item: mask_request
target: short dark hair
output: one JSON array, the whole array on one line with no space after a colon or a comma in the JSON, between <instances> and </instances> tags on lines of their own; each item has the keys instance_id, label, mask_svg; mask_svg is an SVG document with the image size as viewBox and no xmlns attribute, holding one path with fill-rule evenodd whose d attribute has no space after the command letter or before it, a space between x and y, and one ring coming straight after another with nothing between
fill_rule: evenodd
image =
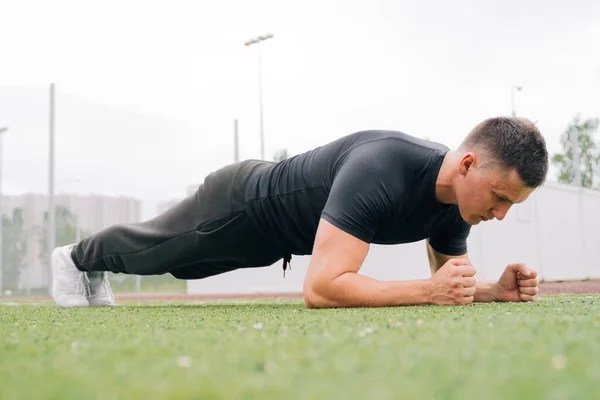
<instances>
[{"instance_id":1,"label":"short dark hair","mask_svg":"<svg viewBox=\"0 0 600 400\"><path fill-rule=\"evenodd\" d=\"M514 117L497 117L487 119L477 124L464 140L460 147L464 149L469 148L481 148L496 162L506 169L515 169L525 185L530 188L535 188L544 184L548 170L548 153L544 138L535 124L526 118Z\"/></svg>"}]
</instances>

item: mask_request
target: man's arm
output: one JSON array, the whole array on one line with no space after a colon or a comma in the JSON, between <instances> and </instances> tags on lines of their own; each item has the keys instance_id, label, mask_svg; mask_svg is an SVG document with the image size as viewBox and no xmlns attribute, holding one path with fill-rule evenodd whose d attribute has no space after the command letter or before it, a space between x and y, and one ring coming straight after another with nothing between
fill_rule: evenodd
<instances>
[{"instance_id":1,"label":"man's arm","mask_svg":"<svg viewBox=\"0 0 600 400\"><path fill-rule=\"evenodd\" d=\"M325 220L321 219L315 240L313 252L304 283L304 288L303 292L305 305L310 308L355 307L378 307L383 306L427 304L429 300L428 295L428 281L424 280L404 282L383 282L357 274L368 254L369 244L341 230Z\"/></svg>"},{"instance_id":2,"label":"man's arm","mask_svg":"<svg viewBox=\"0 0 600 400\"><path fill-rule=\"evenodd\" d=\"M477 279L475 286L476 291L474 297L474 302L491 302L499 300L497 290L496 282ZM467 254L456 256L447 255L437 252L427 241L426 245L428 258L432 275L436 273L448 260L457 258L468 260L468 263L471 264Z\"/></svg>"},{"instance_id":3,"label":"man's arm","mask_svg":"<svg viewBox=\"0 0 600 400\"><path fill-rule=\"evenodd\" d=\"M447 304L468 304L472 299L473 294L463 281L475 272L471 266L458 264L449 266L446 272L433 279L388 282L380 281L358 274L369 250L369 244L343 231L322 218L317 232L311 260L304 283L303 294L305 305L309 308L362 307L373 307L446 303Z\"/></svg>"}]
</instances>

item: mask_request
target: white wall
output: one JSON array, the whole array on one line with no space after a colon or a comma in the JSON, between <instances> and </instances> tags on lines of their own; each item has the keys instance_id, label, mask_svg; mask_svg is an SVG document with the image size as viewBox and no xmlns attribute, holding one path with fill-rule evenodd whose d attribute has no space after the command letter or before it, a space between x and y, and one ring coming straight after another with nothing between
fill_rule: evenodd
<instances>
[{"instance_id":1,"label":"white wall","mask_svg":"<svg viewBox=\"0 0 600 400\"><path fill-rule=\"evenodd\" d=\"M548 183L533 194L525 203L514 206L504 221L494 221L474 226L468 241L470 257L481 278L496 279L510 262L523 262L537 270L543 280L572 280L590 278L600 278L600 266L597 261L600 257L600 192L585 190L554 183ZM201 280L188 282L188 293L212 293L300 292L309 260L308 256L294 256L292 262L293 269L287 271L284 280L280 261L271 267L235 271ZM410 280L430 277L424 241L407 245L389 246L373 245L360 273L377 279L388 280Z\"/></svg>"}]
</instances>

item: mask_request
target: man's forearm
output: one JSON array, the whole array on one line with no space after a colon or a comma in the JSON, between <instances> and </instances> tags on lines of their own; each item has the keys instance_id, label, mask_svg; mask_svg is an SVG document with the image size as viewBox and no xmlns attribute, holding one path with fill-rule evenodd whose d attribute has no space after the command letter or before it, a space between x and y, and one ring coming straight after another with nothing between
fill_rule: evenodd
<instances>
[{"instance_id":1,"label":"man's forearm","mask_svg":"<svg viewBox=\"0 0 600 400\"><path fill-rule=\"evenodd\" d=\"M326 287L309 288L305 294L305 302L308 307L313 308L365 307L376 307L430 304L430 297L429 280L395 281L390 282L380 281L354 273L344 273L328 283Z\"/></svg>"},{"instance_id":2,"label":"man's forearm","mask_svg":"<svg viewBox=\"0 0 600 400\"><path fill-rule=\"evenodd\" d=\"M477 280L475 285L476 291L474 298L474 302L493 302L498 300L496 290L496 285L495 287L496 282L483 280Z\"/></svg>"}]
</instances>

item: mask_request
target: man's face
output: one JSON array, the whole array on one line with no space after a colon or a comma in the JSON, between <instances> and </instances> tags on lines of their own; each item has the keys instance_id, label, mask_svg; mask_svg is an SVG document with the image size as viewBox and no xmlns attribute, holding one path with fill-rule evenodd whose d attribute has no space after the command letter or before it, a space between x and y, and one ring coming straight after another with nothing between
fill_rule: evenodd
<instances>
[{"instance_id":1,"label":"man's face","mask_svg":"<svg viewBox=\"0 0 600 400\"><path fill-rule=\"evenodd\" d=\"M495 219L501 220L505 217L512 205L525 201L534 189L525 187L516 170L507 170L495 165L482 166L474 154L468 154L463 157L459 170L459 175L456 186L456 197L462 218L471 225L476 225L483 221Z\"/></svg>"}]
</instances>

